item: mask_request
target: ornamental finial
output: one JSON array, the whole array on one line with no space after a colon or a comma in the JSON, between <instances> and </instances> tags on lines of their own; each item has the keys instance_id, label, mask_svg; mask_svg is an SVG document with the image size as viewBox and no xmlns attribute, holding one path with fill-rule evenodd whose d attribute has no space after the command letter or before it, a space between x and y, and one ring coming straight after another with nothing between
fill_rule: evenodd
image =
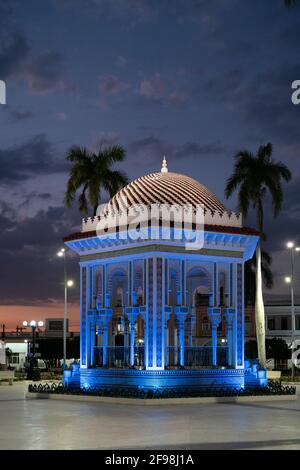
<instances>
[{"instance_id":1,"label":"ornamental finial","mask_svg":"<svg viewBox=\"0 0 300 470\"><path fill-rule=\"evenodd\" d=\"M168 173L167 161L165 155L162 163L161 173Z\"/></svg>"}]
</instances>

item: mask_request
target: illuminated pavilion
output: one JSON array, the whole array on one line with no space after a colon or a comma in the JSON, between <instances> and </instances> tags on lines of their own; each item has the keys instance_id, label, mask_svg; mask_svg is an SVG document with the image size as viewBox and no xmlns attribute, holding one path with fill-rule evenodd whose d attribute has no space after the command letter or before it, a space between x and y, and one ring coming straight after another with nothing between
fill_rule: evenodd
<instances>
[{"instance_id":1,"label":"illuminated pavilion","mask_svg":"<svg viewBox=\"0 0 300 470\"><path fill-rule=\"evenodd\" d=\"M160 172L146 175L130 183L113 197L99 216L83 220L81 232L70 235L64 240L67 247L78 254L80 259L80 331L81 337L80 366L65 372L64 381L70 387L128 387L150 389L162 388L185 389L241 388L266 385L265 372L254 367L245 367L244 354L244 263L252 257L260 236L255 230L243 227L241 215L227 210L217 197L204 186L190 177L168 171L165 159ZM204 245L199 249L188 249L184 240L174 236L174 230L169 240L164 239L159 229L157 239L137 240L120 236L127 227L116 225L113 237L108 237L104 230L99 230L99 222L109 214L141 204L148 206L155 203L182 206L190 204L194 207L200 204L204 207ZM156 223L161 228L161 220Z\"/></svg>"}]
</instances>

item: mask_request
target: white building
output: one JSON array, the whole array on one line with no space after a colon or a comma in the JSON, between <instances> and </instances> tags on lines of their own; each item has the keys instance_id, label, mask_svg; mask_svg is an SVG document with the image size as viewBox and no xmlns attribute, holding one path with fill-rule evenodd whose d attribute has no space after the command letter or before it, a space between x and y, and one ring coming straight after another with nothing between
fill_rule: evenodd
<instances>
[{"instance_id":1,"label":"white building","mask_svg":"<svg viewBox=\"0 0 300 470\"><path fill-rule=\"evenodd\" d=\"M291 306L286 303L280 302L269 303L265 306L266 328L266 337L270 339L276 337L284 339L289 345L291 343L292 331L292 319ZM296 322L295 340L300 340L300 305L295 305L295 312Z\"/></svg>"}]
</instances>

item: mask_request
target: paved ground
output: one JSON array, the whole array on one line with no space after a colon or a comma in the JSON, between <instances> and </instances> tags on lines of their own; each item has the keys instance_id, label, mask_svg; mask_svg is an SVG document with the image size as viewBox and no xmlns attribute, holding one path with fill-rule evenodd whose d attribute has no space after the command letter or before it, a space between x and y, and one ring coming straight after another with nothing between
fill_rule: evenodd
<instances>
[{"instance_id":1,"label":"paved ground","mask_svg":"<svg viewBox=\"0 0 300 470\"><path fill-rule=\"evenodd\" d=\"M0 386L0 449L161 449L300 449L300 400L292 402L272 402L268 403L168 406L150 406L152 407L63 402L47 400L25 400L26 383Z\"/></svg>"}]
</instances>

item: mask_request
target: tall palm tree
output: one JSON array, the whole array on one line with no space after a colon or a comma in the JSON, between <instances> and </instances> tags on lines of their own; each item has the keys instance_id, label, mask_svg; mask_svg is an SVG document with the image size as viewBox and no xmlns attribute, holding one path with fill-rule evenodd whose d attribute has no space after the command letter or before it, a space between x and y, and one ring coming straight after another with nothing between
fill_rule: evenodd
<instances>
[{"instance_id":1,"label":"tall palm tree","mask_svg":"<svg viewBox=\"0 0 300 470\"><path fill-rule=\"evenodd\" d=\"M225 194L228 199L238 188L238 203L239 209L246 218L250 204L256 212L256 222L257 228L264 239L264 200L268 192L271 196L274 217L278 216L281 210L283 199L282 180L290 181L292 176L290 170L281 162L276 161L272 158L273 146L269 143L266 145L260 146L256 155L245 150L237 153L235 157L236 162L232 176L228 180L225 190ZM255 308L256 332L257 337L259 361L264 368L266 364L265 339L265 328L264 307L262 291L262 265L261 242L257 244L256 253L256 285Z\"/></svg>"},{"instance_id":2,"label":"tall palm tree","mask_svg":"<svg viewBox=\"0 0 300 470\"><path fill-rule=\"evenodd\" d=\"M67 160L73 164L71 169L66 191L65 196L65 203L67 207L70 207L74 200L77 190L82 189L78 199L80 211L87 213L89 204L93 209L93 217L97 212L97 208L101 200L103 190L109 193L110 197L113 197L117 191L118 191L128 183L127 175L121 171L113 169L114 162L115 163L124 161L126 153L125 149L120 146L116 145L101 149L96 153L90 153L87 149L77 146L71 147L67 154Z\"/></svg>"},{"instance_id":3,"label":"tall palm tree","mask_svg":"<svg viewBox=\"0 0 300 470\"><path fill-rule=\"evenodd\" d=\"M244 297L245 305L254 304L255 302L256 280L256 255L252 259L248 260L245 264L245 276L244 274L245 282L245 293ZM261 255L262 259L262 263L261 267L262 271L262 278L264 287L268 289L272 288L274 283L273 278L273 274L271 269L272 259L269 253L263 250L262 249Z\"/></svg>"}]
</instances>

